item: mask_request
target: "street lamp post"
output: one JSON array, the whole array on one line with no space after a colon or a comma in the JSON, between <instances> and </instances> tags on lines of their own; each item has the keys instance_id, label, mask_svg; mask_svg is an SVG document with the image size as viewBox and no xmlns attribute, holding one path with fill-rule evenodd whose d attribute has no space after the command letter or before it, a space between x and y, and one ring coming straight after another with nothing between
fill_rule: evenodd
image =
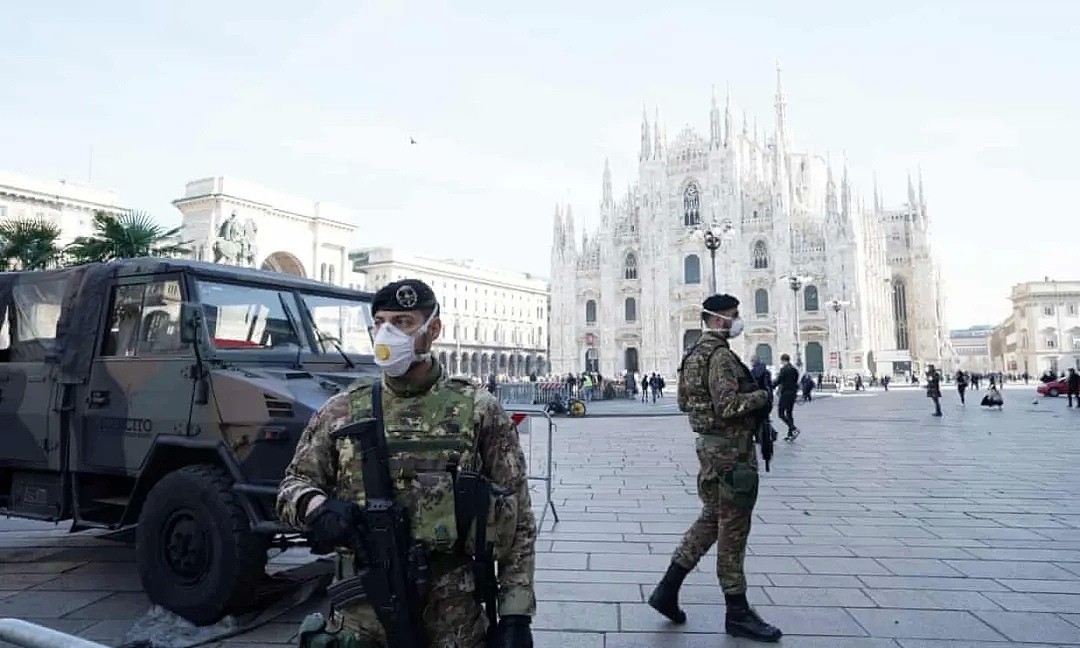
<instances>
[{"instance_id":1,"label":"street lamp post","mask_svg":"<svg viewBox=\"0 0 1080 648\"><path fill-rule=\"evenodd\" d=\"M791 275L784 275L779 278L788 282L788 287L792 290L793 296L794 330L794 335L796 355L796 367L801 369L803 364L802 361L801 348L799 336L798 295L798 291L813 278L793 274Z\"/></svg>"},{"instance_id":2,"label":"street lamp post","mask_svg":"<svg viewBox=\"0 0 1080 648\"><path fill-rule=\"evenodd\" d=\"M708 250L710 254L710 265L711 271L710 290L710 294L716 294L717 290L716 281L716 252L721 245L722 241L721 237L713 233L711 228L705 231L703 236L705 246Z\"/></svg>"},{"instance_id":3,"label":"street lamp post","mask_svg":"<svg viewBox=\"0 0 1080 648\"><path fill-rule=\"evenodd\" d=\"M841 335L837 335L836 344L837 348L839 381L837 390L841 391L844 383L843 364L843 358L846 353L847 339L846 337L847 333L845 325L843 335L843 343L840 342ZM838 334L841 327L840 317L840 313L851 302L834 299L826 303L826 306L832 310L835 315L834 320ZM846 324L846 310L845 312L845 324Z\"/></svg>"}]
</instances>

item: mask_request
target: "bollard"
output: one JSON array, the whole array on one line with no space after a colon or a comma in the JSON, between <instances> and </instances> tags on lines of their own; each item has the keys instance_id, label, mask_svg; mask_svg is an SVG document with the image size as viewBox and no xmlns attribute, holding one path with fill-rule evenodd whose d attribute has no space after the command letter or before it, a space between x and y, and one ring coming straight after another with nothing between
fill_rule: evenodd
<instances>
[{"instance_id":1,"label":"bollard","mask_svg":"<svg viewBox=\"0 0 1080 648\"><path fill-rule=\"evenodd\" d=\"M0 619L0 639L24 648L108 648L107 646L21 620L9 618Z\"/></svg>"}]
</instances>

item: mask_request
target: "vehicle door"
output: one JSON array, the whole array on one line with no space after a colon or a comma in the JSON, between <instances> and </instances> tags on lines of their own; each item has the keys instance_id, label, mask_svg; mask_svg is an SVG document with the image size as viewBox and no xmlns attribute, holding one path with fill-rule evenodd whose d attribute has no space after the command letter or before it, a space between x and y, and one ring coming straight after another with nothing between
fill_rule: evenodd
<instances>
[{"instance_id":1,"label":"vehicle door","mask_svg":"<svg viewBox=\"0 0 1080 648\"><path fill-rule=\"evenodd\" d=\"M12 465L60 471L62 461L57 379L59 367L56 334L63 299L70 274L29 274L12 287L10 296L0 307L4 314L0 334L0 364L0 432L5 460Z\"/></svg>"},{"instance_id":2,"label":"vehicle door","mask_svg":"<svg viewBox=\"0 0 1080 648\"><path fill-rule=\"evenodd\" d=\"M158 434L186 435L194 390L191 372L196 358L190 345L180 341L180 314L186 288L179 274L118 278L111 290L108 316L99 340L99 351L94 360L86 392L85 413L77 457L84 466L132 474L137 474Z\"/></svg>"}]
</instances>

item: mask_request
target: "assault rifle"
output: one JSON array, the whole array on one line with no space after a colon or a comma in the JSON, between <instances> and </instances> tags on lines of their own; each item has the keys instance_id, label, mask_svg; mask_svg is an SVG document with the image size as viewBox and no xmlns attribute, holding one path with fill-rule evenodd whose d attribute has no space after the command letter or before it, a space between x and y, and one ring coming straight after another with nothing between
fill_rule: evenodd
<instances>
[{"instance_id":1,"label":"assault rifle","mask_svg":"<svg viewBox=\"0 0 1080 648\"><path fill-rule=\"evenodd\" d=\"M353 551L353 575L329 586L327 592L333 607L338 609L355 602L366 601L371 605L386 634L389 646L404 648L426 648L428 642L422 633L420 602L428 581L430 567L426 550L421 543L412 540L409 519L406 509L395 502L392 482L389 471L389 457L383 425L381 379L372 384L373 418L363 419L340 428L331 435L336 438L348 437L358 442L366 503L355 540L349 548Z\"/></svg>"}]
</instances>

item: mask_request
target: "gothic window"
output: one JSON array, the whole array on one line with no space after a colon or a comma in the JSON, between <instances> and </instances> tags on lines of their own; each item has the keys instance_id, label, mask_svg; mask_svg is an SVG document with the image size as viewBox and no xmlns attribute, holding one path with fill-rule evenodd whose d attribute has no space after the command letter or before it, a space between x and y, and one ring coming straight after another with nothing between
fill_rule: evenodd
<instances>
[{"instance_id":1,"label":"gothic window","mask_svg":"<svg viewBox=\"0 0 1080 648\"><path fill-rule=\"evenodd\" d=\"M630 322L636 322L636 299L632 297L628 297L625 301L625 321Z\"/></svg>"},{"instance_id":2,"label":"gothic window","mask_svg":"<svg viewBox=\"0 0 1080 648\"><path fill-rule=\"evenodd\" d=\"M769 312L769 292L765 289L761 288L756 290L754 295L755 305L755 315L767 315Z\"/></svg>"},{"instance_id":3,"label":"gothic window","mask_svg":"<svg viewBox=\"0 0 1080 648\"><path fill-rule=\"evenodd\" d=\"M692 254L684 258L684 284L700 284L701 280L700 258L696 255Z\"/></svg>"},{"instance_id":4,"label":"gothic window","mask_svg":"<svg viewBox=\"0 0 1080 648\"><path fill-rule=\"evenodd\" d=\"M807 285L804 289L804 310L812 312L819 310L819 296L817 287L813 285Z\"/></svg>"},{"instance_id":5,"label":"gothic window","mask_svg":"<svg viewBox=\"0 0 1080 648\"><path fill-rule=\"evenodd\" d=\"M755 269L767 269L769 266L768 252L766 243L762 240L759 240L754 243L752 250L752 267Z\"/></svg>"},{"instance_id":6,"label":"gothic window","mask_svg":"<svg viewBox=\"0 0 1080 648\"><path fill-rule=\"evenodd\" d=\"M696 226L700 224L700 193L695 183L690 182L684 191L684 225L688 227Z\"/></svg>"},{"instance_id":7,"label":"gothic window","mask_svg":"<svg viewBox=\"0 0 1080 648\"><path fill-rule=\"evenodd\" d=\"M637 265L636 256L632 252L627 254L625 261L624 274L624 279L637 279Z\"/></svg>"},{"instance_id":8,"label":"gothic window","mask_svg":"<svg viewBox=\"0 0 1080 648\"><path fill-rule=\"evenodd\" d=\"M595 300L588 300L586 303L586 324L595 324L597 317L597 306Z\"/></svg>"},{"instance_id":9,"label":"gothic window","mask_svg":"<svg viewBox=\"0 0 1080 648\"><path fill-rule=\"evenodd\" d=\"M894 317L896 325L896 348L899 350L905 350L909 349L909 342L908 319L906 309L906 288L903 280L894 277L893 282L893 305Z\"/></svg>"}]
</instances>

